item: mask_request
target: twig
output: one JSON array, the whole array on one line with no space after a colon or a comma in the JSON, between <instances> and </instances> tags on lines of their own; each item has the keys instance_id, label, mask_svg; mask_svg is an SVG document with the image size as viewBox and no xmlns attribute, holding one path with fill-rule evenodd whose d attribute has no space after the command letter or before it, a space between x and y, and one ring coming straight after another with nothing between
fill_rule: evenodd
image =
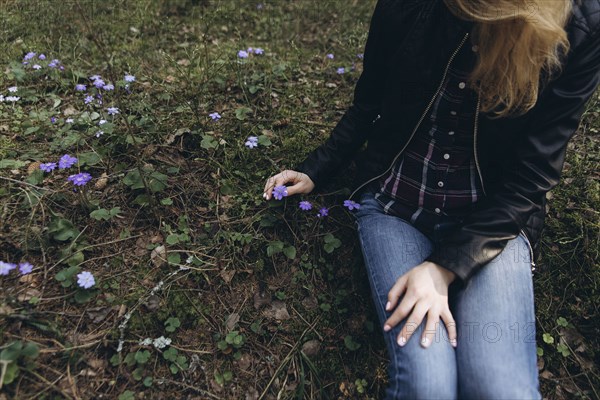
<instances>
[{"instance_id":1,"label":"twig","mask_svg":"<svg viewBox=\"0 0 600 400\"><path fill-rule=\"evenodd\" d=\"M283 368L288 363L292 356L294 352L299 346L301 341L308 331L312 330L322 316L320 315L313 324L303 331L303 332L292 348L288 353L284 359L280 364L276 370L265 388L261 394L258 400L262 400L265 396L268 390L279 373Z\"/></svg>"},{"instance_id":2,"label":"twig","mask_svg":"<svg viewBox=\"0 0 600 400\"><path fill-rule=\"evenodd\" d=\"M27 182L21 181L6 177L2 176L0 176L0 179L6 180L15 183L20 184L38 189L39 190L44 190L50 192L55 193L57 192L51 189L41 187L31 184Z\"/></svg>"}]
</instances>

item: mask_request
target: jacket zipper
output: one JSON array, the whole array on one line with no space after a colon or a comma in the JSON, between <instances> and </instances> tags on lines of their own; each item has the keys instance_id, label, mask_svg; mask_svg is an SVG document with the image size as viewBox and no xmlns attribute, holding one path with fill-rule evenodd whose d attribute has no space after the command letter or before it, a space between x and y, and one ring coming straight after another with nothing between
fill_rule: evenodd
<instances>
[{"instance_id":1,"label":"jacket zipper","mask_svg":"<svg viewBox=\"0 0 600 400\"><path fill-rule=\"evenodd\" d=\"M478 121L480 106L480 94L478 90L478 98L475 116L474 135L474 139L473 143L474 149L474 157L477 171L482 188L484 195L486 195L485 187L483 181L482 175L479 164L478 160L477 151L477 139ZM525 231L522 228L520 231L523 235L527 244L529 251L530 256L531 268L532 274L535 269L534 255L532 246L530 240Z\"/></svg>"},{"instance_id":2,"label":"jacket zipper","mask_svg":"<svg viewBox=\"0 0 600 400\"><path fill-rule=\"evenodd\" d=\"M450 65L452 61L468 37L470 32L467 32L460 43L451 56L447 64L441 81L438 87L436 92L430 101L420 118L412 132L408 140L401 150L396 155L389 166L386 171L377 176L370 179L362 184L353 191L349 197L350 200L356 193L358 191L367 184L379 178L389 172L389 171L393 166L400 155L406 148L412 139L415 133L440 92L444 82Z\"/></svg>"}]
</instances>

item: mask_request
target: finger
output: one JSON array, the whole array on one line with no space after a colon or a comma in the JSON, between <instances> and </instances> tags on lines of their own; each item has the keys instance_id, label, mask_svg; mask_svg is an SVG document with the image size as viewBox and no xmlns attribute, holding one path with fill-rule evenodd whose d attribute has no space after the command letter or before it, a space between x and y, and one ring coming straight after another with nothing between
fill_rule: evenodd
<instances>
[{"instance_id":1,"label":"finger","mask_svg":"<svg viewBox=\"0 0 600 400\"><path fill-rule=\"evenodd\" d=\"M268 195L270 195L270 191L274 186L275 178L276 180L277 175L276 175L269 177L266 182L264 188L264 193Z\"/></svg>"},{"instance_id":2,"label":"finger","mask_svg":"<svg viewBox=\"0 0 600 400\"><path fill-rule=\"evenodd\" d=\"M283 185L286 182L282 172L276 175L272 177L272 178L268 183L267 192L266 190L267 195L266 199L268 200L271 198L273 190L277 186Z\"/></svg>"},{"instance_id":3,"label":"finger","mask_svg":"<svg viewBox=\"0 0 600 400\"><path fill-rule=\"evenodd\" d=\"M386 311L392 310L396 305L400 297L406 288L407 275L405 274L398 278L392 288L388 293L388 302L386 305Z\"/></svg>"},{"instance_id":4,"label":"finger","mask_svg":"<svg viewBox=\"0 0 600 400\"><path fill-rule=\"evenodd\" d=\"M427 319L424 331L421 337L421 345L425 348L429 347L435 338L438 326L440 322L439 315L439 311L431 307L427 313Z\"/></svg>"},{"instance_id":5,"label":"finger","mask_svg":"<svg viewBox=\"0 0 600 400\"><path fill-rule=\"evenodd\" d=\"M399 304L394 311L390 316L385 322L383 328L386 332L390 330L407 317L415 305L418 299L416 297L406 294L402 299Z\"/></svg>"},{"instance_id":6,"label":"finger","mask_svg":"<svg viewBox=\"0 0 600 400\"><path fill-rule=\"evenodd\" d=\"M422 300L415 305L413 312L410 315L405 324L401 330L397 338L397 342L399 346L404 346L412 336L417 330L429 308Z\"/></svg>"},{"instance_id":7,"label":"finger","mask_svg":"<svg viewBox=\"0 0 600 400\"><path fill-rule=\"evenodd\" d=\"M287 187L288 196L289 196L300 193L305 193L307 188L306 182L302 181L299 182L291 186Z\"/></svg>"},{"instance_id":8,"label":"finger","mask_svg":"<svg viewBox=\"0 0 600 400\"><path fill-rule=\"evenodd\" d=\"M452 346L455 347L457 346L457 334L456 323L450 310L447 308L441 313L441 317L445 324L448 334L448 338Z\"/></svg>"}]
</instances>

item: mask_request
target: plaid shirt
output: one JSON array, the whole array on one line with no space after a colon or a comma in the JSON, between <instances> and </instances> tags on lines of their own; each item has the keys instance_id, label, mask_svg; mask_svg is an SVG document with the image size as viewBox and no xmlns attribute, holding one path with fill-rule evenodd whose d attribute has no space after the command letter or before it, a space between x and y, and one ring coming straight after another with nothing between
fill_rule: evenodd
<instances>
[{"instance_id":1,"label":"plaid shirt","mask_svg":"<svg viewBox=\"0 0 600 400\"><path fill-rule=\"evenodd\" d=\"M385 212L402 218L424 232L432 232L434 225L442 220L443 216L459 217L467 211L469 206L480 198L483 193L475 163L473 151L474 122L477 100L477 94L466 86L466 80L475 63L477 47L468 40L461 48L452 62L440 92L432 107L429 117L424 119L406 149L396 161L389 174L382 176L378 183L379 191L375 193L375 197L383 207Z\"/></svg>"}]
</instances>

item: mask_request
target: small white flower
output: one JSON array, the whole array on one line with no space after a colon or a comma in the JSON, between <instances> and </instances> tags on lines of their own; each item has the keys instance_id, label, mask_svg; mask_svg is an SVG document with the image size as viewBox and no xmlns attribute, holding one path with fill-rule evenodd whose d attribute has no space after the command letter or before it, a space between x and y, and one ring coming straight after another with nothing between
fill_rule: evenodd
<instances>
[{"instance_id":1,"label":"small white flower","mask_svg":"<svg viewBox=\"0 0 600 400\"><path fill-rule=\"evenodd\" d=\"M20 97L16 96L8 96L4 98L4 101L12 102L16 102L16 101L20 100Z\"/></svg>"},{"instance_id":2,"label":"small white flower","mask_svg":"<svg viewBox=\"0 0 600 400\"><path fill-rule=\"evenodd\" d=\"M102 125L106 123L107 121L103 119L99 121L98 124L98 125Z\"/></svg>"},{"instance_id":3,"label":"small white flower","mask_svg":"<svg viewBox=\"0 0 600 400\"><path fill-rule=\"evenodd\" d=\"M153 342L154 341L150 338L148 338L144 339L145 340L139 342L139 345L142 345L147 346L152 344Z\"/></svg>"},{"instance_id":4,"label":"small white flower","mask_svg":"<svg viewBox=\"0 0 600 400\"><path fill-rule=\"evenodd\" d=\"M14 87L10 87L9 86L8 91L13 93L17 92L18 89L17 86L12 86Z\"/></svg>"},{"instance_id":5,"label":"small white flower","mask_svg":"<svg viewBox=\"0 0 600 400\"><path fill-rule=\"evenodd\" d=\"M155 339L154 338L153 345L158 349L162 349L167 346L171 344L172 340L170 338L166 338L163 336L160 337Z\"/></svg>"},{"instance_id":6,"label":"small white flower","mask_svg":"<svg viewBox=\"0 0 600 400\"><path fill-rule=\"evenodd\" d=\"M104 132L100 130L101 131L99 131L94 135L98 138L104 134Z\"/></svg>"},{"instance_id":7,"label":"small white flower","mask_svg":"<svg viewBox=\"0 0 600 400\"><path fill-rule=\"evenodd\" d=\"M68 123L72 123L75 121L71 118L67 118L65 122Z\"/></svg>"}]
</instances>

